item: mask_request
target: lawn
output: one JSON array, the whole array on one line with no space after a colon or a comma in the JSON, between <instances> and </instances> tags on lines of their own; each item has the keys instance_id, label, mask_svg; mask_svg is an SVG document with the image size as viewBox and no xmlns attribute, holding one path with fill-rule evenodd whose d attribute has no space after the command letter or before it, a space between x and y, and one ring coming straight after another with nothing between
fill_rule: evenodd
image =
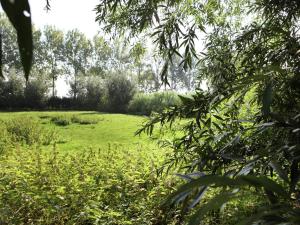
<instances>
[{"instance_id":1,"label":"lawn","mask_svg":"<svg viewBox=\"0 0 300 225\"><path fill-rule=\"evenodd\" d=\"M161 204L182 181L179 177L173 175L177 172L172 169L168 175L157 176L157 172L161 167L170 151L165 148L158 147L157 142L146 135L137 136L133 135L146 119L145 117L117 114L105 114L94 112L73 112L26 112L0 113L0 224L100 224L123 225L134 224L138 225L147 224L177 224L180 217L180 212L176 206L163 211ZM258 200L252 197L244 205L238 201L232 202L217 221L214 216L208 217L202 224L234 224L238 221L238 217L231 217L232 211L240 212L242 216L252 211L253 203ZM168 127L164 136L172 137L173 133ZM220 221L223 216L228 218L221 223ZM154 135L158 138L158 132Z\"/></svg>"},{"instance_id":2,"label":"lawn","mask_svg":"<svg viewBox=\"0 0 300 225\"><path fill-rule=\"evenodd\" d=\"M88 148L96 149L99 148L106 148L112 146L122 146L126 148L139 148L142 146L157 148L156 143L151 140L151 138L145 135L137 136L134 135L135 131L140 128L145 119L145 117L120 114L106 114L95 112L70 111L66 112L30 112L0 113L0 119L7 120L18 118L32 118L40 121L41 125L45 127L57 130L60 139L56 145L59 150L64 151L79 151ZM55 117L61 117L67 119L74 117L84 120L95 122L95 124L87 124L71 123L65 126L61 126L57 125L50 120Z\"/></svg>"},{"instance_id":3,"label":"lawn","mask_svg":"<svg viewBox=\"0 0 300 225\"><path fill-rule=\"evenodd\" d=\"M137 136L133 134L144 123L145 117L117 114L105 114L94 112L74 112L18 112L0 113L0 172L0 224L110 224L114 225L129 224L172 224L176 222L171 213L164 216L160 207L161 203L175 187L176 179L167 176L163 178L155 174L165 160L166 150L158 147L156 141L145 135Z\"/></svg>"}]
</instances>

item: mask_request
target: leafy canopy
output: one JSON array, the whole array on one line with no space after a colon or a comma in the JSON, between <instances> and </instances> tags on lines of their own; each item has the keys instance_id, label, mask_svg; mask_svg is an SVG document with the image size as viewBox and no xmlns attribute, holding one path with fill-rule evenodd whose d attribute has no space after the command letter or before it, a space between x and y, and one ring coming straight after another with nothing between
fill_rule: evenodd
<instances>
[{"instance_id":1,"label":"leafy canopy","mask_svg":"<svg viewBox=\"0 0 300 225\"><path fill-rule=\"evenodd\" d=\"M192 208L196 207L195 215L191 217L190 224L198 224L205 214L244 193L239 191L246 187L256 187L258 195L267 197L269 204L257 211L259 212L241 223L248 224L258 221L273 224L281 223L298 224L300 220L298 203L300 196L299 180L300 176L300 144L300 91L299 87L300 69L300 53L299 28L300 2L296 0L234 0L228 1L210 0L206 1L196 0L183 1L175 0L164 1L160 0L145 1L129 0L102 0L96 8L98 21L104 25L107 32L115 31L128 33L134 37L144 32L149 32L165 61L161 74L164 81L168 80L167 72L175 55L179 56L184 69L192 68L195 59L199 70L199 80L207 79L209 91L197 90L192 97L181 97L183 105L153 116L138 133L145 131L151 134L155 124L172 124L176 119L189 118L184 128L184 135L170 143L175 152L166 165L167 170L173 166L181 169L184 178L190 181L181 187L168 199L167 204L183 202L183 212L187 212ZM212 188L221 193L204 205L198 204L206 192ZM205 49L201 52L197 46L197 38L204 36Z\"/></svg>"}]
</instances>

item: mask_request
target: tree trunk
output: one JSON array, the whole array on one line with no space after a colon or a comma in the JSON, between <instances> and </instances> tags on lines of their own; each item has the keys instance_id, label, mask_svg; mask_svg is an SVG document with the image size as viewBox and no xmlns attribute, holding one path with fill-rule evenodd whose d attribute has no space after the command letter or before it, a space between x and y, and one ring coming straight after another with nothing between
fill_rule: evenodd
<instances>
[{"instance_id":1,"label":"tree trunk","mask_svg":"<svg viewBox=\"0 0 300 225\"><path fill-rule=\"evenodd\" d=\"M55 77L53 74L52 79L52 97L55 97Z\"/></svg>"}]
</instances>

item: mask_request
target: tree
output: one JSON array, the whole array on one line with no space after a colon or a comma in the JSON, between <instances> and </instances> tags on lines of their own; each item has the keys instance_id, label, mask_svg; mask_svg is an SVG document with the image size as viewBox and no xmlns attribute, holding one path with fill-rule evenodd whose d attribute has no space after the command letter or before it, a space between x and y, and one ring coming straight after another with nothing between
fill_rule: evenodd
<instances>
[{"instance_id":1,"label":"tree","mask_svg":"<svg viewBox=\"0 0 300 225\"><path fill-rule=\"evenodd\" d=\"M33 41L32 28L31 19L30 8L29 4L27 0L21 1L17 1L1 0L0 2L3 9L10 21L14 27L17 33L17 39L20 55L21 61L25 75L26 81L29 75L32 64L33 54ZM2 59L2 37L0 35L0 42L1 46L0 50L0 58ZM3 77L2 72L2 60L0 62L0 76Z\"/></svg>"},{"instance_id":2,"label":"tree","mask_svg":"<svg viewBox=\"0 0 300 225\"><path fill-rule=\"evenodd\" d=\"M64 36L63 32L59 30L52 26L46 26L43 31L43 39L42 43L43 51L41 55L42 55L44 60L42 64L44 69L44 70L48 71L49 74L52 80L52 97L55 97L55 81L57 80L58 76L62 70L63 58L63 54L62 56L64 44Z\"/></svg>"},{"instance_id":3,"label":"tree","mask_svg":"<svg viewBox=\"0 0 300 225\"><path fill-rule=\"evenodd\" d=\"M19 69L22 67L18 51L17 42L17 36L7 18L4 14L0 14L1 33L2 49L2 63L4 67L3 69L5 73L8 73L10 68L15 67L13 68Z\"/></svg>"},{"instance_id":4,"label":"tree","mask_svg":"<svg viewBox=\"0 0 300 225\"><path fill-rule=\"evenodd\" d=\"M110 60L112 52L112 49L110 45L109 47L109 43L107 43L103 37L99 36L95 36L93 39L92 46L93 51L92 52L91 67L89 72L96 75L101 76L103 79L106 70L108 69L109 60Z\"/></svg>"},{"instance_id":5,"label":"tree","mask_svg":"<svg viewBox=\"0 0 300 225\"><path fill-rule=\"evenodd\" d=\"M166 202L171 204L183 201L185 213L195 206L198 208L191 217L190 224L198 224L206 213L243 194L240 190L250 186L256 188L255 195L266 196L269 202L265 207L257 209L258 213L245 220L245 225L257 221L269 224L285 223L290 224L298 224L300 220L298 202L300 198L299 191L300 168L299 161L300 102L299 67L300 63L299 50L300 46L298 29L300 10L300 2L296 0L276 1L272 0L256 1L174 1L139 1L135 0L121 1L102 0L97 7L98 21L106 24L106 31L116 30L129 32L132 36L151 28L159 51L165 60L161 75L164 82L168 81L168 69L175 55L182 57L182 66L186 70L192 66L193 59L199 59L200 77L208 80L209 91L197 90L192 97L181 97L183 105L153 117L149 121L138 133L145 131L151 133L155 123L168 124L178 118L195 118L185 126L185 134L171 145L175 150L168 167L177 165L189 182L178 189ZM198 52L195 44L197 33L205 31L208 26L205 52ZM215 188L214 197L206 205L201 202L204 193ZM249 105L254 109L245 114L245 104Z\"/></svg>"},{"instance_id":6,"label":"tree","mask_svg":"<svg viewBox=\"0 0 300 225\"><path fill-rule=\"evenodd\" d=\"M106 79L105 88L106 93L104 99L102 109L104 106L104 109L110 112L120 113L124 113L127 112L127 108L130 101L133 97L135 93L135 85L127 78L123 75L117 74L113 74L108 78L110 79Z\"/></svg>"},{"instance_id":7,"label":"tree","mask_svg":"<svg viewBox=\"0 0 300 225\"><path fill-rule=\"evenodd\" d=\"M40 109L44 107L45 106L47 97L49 84L48 84L46 75L45 74L41 74L37 71L33 71L32 73L35 73L34 76L30 76L30 78L24 90L24 100L25 106L31 109Z\"/></svg>"},{"instance_id":8,"label":"tree","mask_svg":"<svg viewBox=\"0 0 300 225\"><path fill-rule=\"evenodd\" d=\"M134 46L130 51L131 58L132 56L134 60L134 64L137 68L137 76L138 84L141 88L142 84L143 78L145 78L145 76L142 77L142 70L145 65L144 65L143 61L143 57L144 57L146 53L146 49L141 42L139 42L134 45Z\"/></svg>"},{"instance_id":9,"label":"tree","mask_svg":"<svg viewBox=\"0 0 300 225\"><path fill-rule=\"evenodd\" d=\"M20 108L24 106L24 81L25 81L23 77L17 74L15 69L10 69L9 72L9 78L8 80L0 79L0 108L5 109Z\"/></svg>"},{"instance_id":10,"label":"tree","mask_svg":"<svg viewBox=\"0 0 300 225\"><path fill-rule=\"evenodd\" d=\"M74 81L73 84L74 86L73 91L73 95L74 99L76 99L78 90L76 89L78 88L77 79L81 72L84 75L88 67L89 69L90 64L91 52L92 50L90 41L86 38L84 34L83 34L77 30L73 30L68 32L67 31L64 47L63 55L65 56L66 64L66 70L70 72L74 77Z\"/></svg>"}]
</instances>

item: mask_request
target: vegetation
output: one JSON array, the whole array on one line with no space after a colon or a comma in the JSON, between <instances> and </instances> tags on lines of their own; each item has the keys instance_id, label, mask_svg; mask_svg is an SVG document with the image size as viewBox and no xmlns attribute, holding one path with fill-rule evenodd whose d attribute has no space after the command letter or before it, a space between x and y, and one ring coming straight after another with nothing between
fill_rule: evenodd
<instances>
[{"instance_id":1,"label":"vegetation","mask_svg":"<svg viewBox=\"0 0 300 225\"><path fill-rule=\"evenodd\" d=\"M150 94L140 93L136 94L130 102L128 107L128 112L130 113L142 115L147 115L149 116L152 112L156 112L161 113L163 110L172 106L179 106L180 104L180 99L176 93L174 92L157 92L155 93Z\"/></svg>"},{"instance_id":2,"label":"vegetation","mask_svg":"<svg viewBox=\"0 0 300 225\"><path fill-rule=\"evenodd\" d=\"M200 67L199 77L208 81L209 91L197 90L193 97L181 97L183 105L154 116L149 121L138 133L145 131L151 134L155 123L168 124L177 119L194 117L185 128L183 136L171 144L175 152L170 159L169 167L178 167L189 181L170 196L166 204L182 203L184 215L192 211L190 224L199 224L206 214L221 207L226 203L240 197L241 192L247 196L247 190L257 188L256 196L265 197L268 204L263 205L257 204L257 213L245 218L241 224L261 223L266 224L298 224L300 220L299 213L299 134L299 88L295 86L299 78L299 34L298 29L300 4L297 0L281 1L194 1L113 1L102 0L97 7L98 21L106 25L106 31L118 30L134 36L144 32L151 32L159 50L166 60L161 74L163 79L168 84L168 68L175 56L181 57L184 70L193 67L193 63L196 59ZM205 39L205 51L199 52L195 44L198 33L207 31ZM202 199L205 192L214 193L214 198L204 204ZM242 111L247 105L258 110L248 114Z\"/></svg>"},{"instance_id":3,"label":"vegetation","mask_svg":"<svg viewBox=\"0 0 300 225\"><path fill-rule=\"evenodd\" d=\"M134 137L133 132L138 126L142 118L130 116L101 114L84 112L53 113L49 112L39 113L1 113L2 121L0 129L7 133L1 133L1 148L5 144L7 152L1 152L0 213L0 224L63 224L68 223L87 224L162 224L165 220L159 207L160 202L167 194L172 183L170 179L162 179L156 176L156 171L162 162L165 153L158 149L154 149L154 145L145 138ZM55 129L50 121L58 117L70 118L72 122L81 124L68 124L69 131L55 125L57 138L49 137L56 145L44 146L45 135L49 135L49 131ZM118 124L121 120L124 125L120 130L124 135L117 134ZM86 125L92 118L100 122L96 124ZM108 135L100 132L110 131L110 140ZM8 143L14 146L8 150ZM75 137L84 134L81 139ZM140 141L140 145L131 143ZM166 220L171 222L173 217ZM74 139L69 134L75 135Z\"/></svg>"},{"instance_id":4,"label":"vegetation","mask_svg":"<svg viewBox=\"0 0 300 225\"><path fill-rule=\"evenodd\" d=\"M162 146L174 149L167 157L159 172L163 175L176 171L185 182L171 193L162 206L166 217L154 223L160 224L167 223L188 224L192 225L212 223L267 224L299 224L300 176L299 141L300 122L299 65L299 26L300 4L299 0L233 0L225 1L207 0L175 1L101 0L96 7L97 19L107 33L114 32L130 41L133 36L134 41L139 40L131 51L125 48L124 39L117 39L111 48L100 38L91 42L76 30L68 32L63 42L63 54L66 60L61 62L63 69L73 76L72 91L73 103L77 103L81 87L78 77L93 73L102 78L112 74L126 74L122 81L115 75L104 82L107 90L94 94L105 100L110 112L125 112L135 90L127 81L136 81L139 88L146 93L160 89L158 68L161 68L160 78L167 87L191 90L192 84L196 83L196 89L192 96L179 96L181 104L151 115L150 118L136 134L148 133L152 135L156 128L175 134L175 138L161 142ZM36 67L32 71L41 69L38 57L33 58L33 42L39 50L40 33L31 30L30 11L28 1L17 2L1 0L1 5L17 32L17 37L8 29L4 36L5 41L17 39L21 58L15 57L16 50L8 48L16 43L4 46L5 51L3 69L20 71L21 65L24 69L27 87L29 72L34 60ZM145 60L147 49L142 44L144 38L150 38L156 45L157 51L150 66ZM51 119L65 128L73 126L92 127L99 124L78 125L76 121L64 116ZM131 212L122 214L122 223L133 223L135 212L126 204L122 205ZM12 105L23 102L20 98L24 93L22 88L16 88L8 98L13 98ZM231 207L236 204L242 207L246 206L249 199L254 203L242 215ZM81 169L77 176L79 181L72 186L81 185L86 170ZM48 215L33 217L48 224ZM0 86L8 90L13 86L8 80ZM98 219L103 217L99 206L94 213ZM204 49L199 48L199 35L204 38ZM207 82L207 90L200 89L199 85L203 80ZM3 138L0 143L9 146L10 138ZM20 221L24 223L32 222L23 214ZM93 189L93 184L86 180L83 185L88 184L88 190ZM72 163L66 160L66 166L72 172ZM82 211L85 205L77 205L76 199L71 200ZM66 223L61 215L55 223ZM12 133L9 129L1 128L5 134ZM117 179L121 185L124 177L117 176ZM99 62L102 51L105 63ZM181 204L181 212L176 211L177 204ZM22 181L27 179L17 179L12 185ZM136 192L138 200L143 192ZM113 207L113 216L119 210ZM98 190L93 196L97 196L102 190ZM150 214L160 218L159 213ZM4 186L5 193L11 191ZM110 186L109 192L114 190L114 186ZM39 165L38 175L43 167ZM12 177L22 174L18 171ZM124 200L124 193L118 201ZM23 209L19 205L17 213ZM78 210L73 210L77 218ZM11 223L9 216L4 218ZM123 189L128 189L127 182ZM195 83L195 72L198 78ZM153 221L146 216L148 222ZM81 96L86 95L86 89ZM21 190L27 190L22 185ZM89 214L84 211L81 215ZM53 211L45 210L49 214ZM3 25L8 23L2 20Z\"/></svg>"}]
</instances>

